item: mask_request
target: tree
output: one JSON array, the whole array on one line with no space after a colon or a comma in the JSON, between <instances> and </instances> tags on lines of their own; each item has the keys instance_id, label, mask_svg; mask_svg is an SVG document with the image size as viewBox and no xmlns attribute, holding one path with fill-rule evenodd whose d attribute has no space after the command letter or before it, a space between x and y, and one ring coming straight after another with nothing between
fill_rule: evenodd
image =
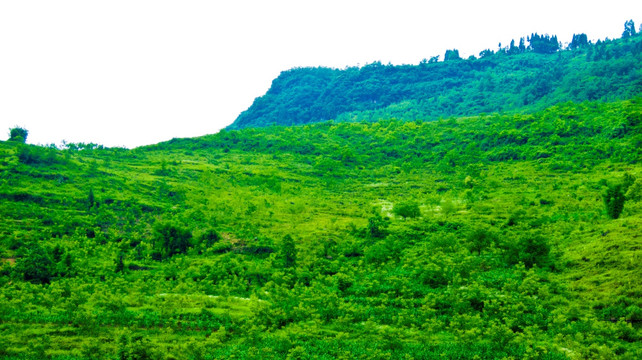
<instances>
[{"instance_id":1,"label":"tree","mask_svg":"<svg viewBox=\"0 0 642 360\"><path fill-rule=\"evenodd\" d=\"M550 54L557 52L559 49L559 44L557 36L541 35L534 33L528 38L529 44L529 48L533 50L535 53Z\"/></svg>"},{"instance_id":2,"label":"tree","mask_svg":"<svg viewBox=\"0 0 642 360\"><path fill-rule=\"evenodd\" d=\"M628 38L636 35L635 25L633 20L629 20L625 22L624 27L624 31L622 35L622 38Z\"/></svg>"},{"instance_id":3,"label":"tree","mask_svg":"<svg viewBox=\"0 0 642 360\"><path fill-rule=\"evenodd\" d=\"M13 141L18 142L25 143L28 135L28 130L24 128L20 127L15 127L10 129L9 136L9 141Z\"/></svg>"},{"instance_id":4,"label":"tree","mask_svg":"<svg viewBox=\"0 0 642 360\"><path fill-rule=\"evenodd\" d=\"M568 47L569 50L578 49L584 47L588 45L588 39L586 34L582 33L580 34L574 34L571 42Z\"/></svg>"},{"instance_id":5,"label":"tree","mask_svg":"<svg viewBox=\"0 0 642 360\"><path fill-rule=\"evenodd\" d=\"M513 39L510 44L507 53L510 55L519 54L520 52L519 48L515 45L515 40Z\"/></svg>"},{"instance_id":6,"label":"tree","mask_svg":"<svg viewBox=\"0 0 642 360\"><path fill-rule=\"evenodd\" d=\"M469 249L472 252L477 252L478 255L480 255L482 250L487 248L496 240L496 236L492 232L485 228L476 228L468 235Z\"/></svg>"},{"instance_id":7,"label":"tree","mask_svg":"<svg viewBox=\"0 0 642 360\"><path fill-rule=\"evenodd\" d=\"M454 49L450 50L446 50L444 57L444 61L459 60L461 60L461 58L457 49Z\"/></svg>"},{"instance_id":8,"label":"tree","mask_svg":"<svg viewBox=\"0 0 642 360\"><path fill-rule=\"evenodd\" d=\"M286 268L291 268L296 266L297 250L293 238L288 234L283 238L281 246L281 258L283 262L283 266Z\"/></svg>"},{"instance_id":9,"label":"tree","mask_svg":"<svg viewBox=\"0 0 642 360\"><path fill-rule=\"evenodd\" d=\"M485 58L493 55L494 53L493 51L489 49L485 49L479 53L479 58Z\"/></svg>"},{"instance_id":10,"label":"tree","mask_svg":"<svg viewBox=\"0 0 642 360\"><path fill-rule=\"evenodd\" d=\"M525 42L525 38L523 37L520 38L519 46L518 48L520 53L524 53L526 49Z\"/></svg>"},{"instance_id":11,"label":"tree","mask_svg":"<svg viewBox=\"0 0 642 360\"><path fill-rule=\"evenodd\" d=\"M614 219L618 219L623 210L625 199L623 188L621 184L616 184L618 185L609 186L603 195L603 198L606 210L610 218Z\"/></svg>"},{"instance_id":12,"label":"tree","mask_svg":"<svg viewBox=\"0 0 642 360\"><path fill-rule=\"evenodd\" d=\"M16 263L15 271L26 281L41 284L48 284L54 275L54 265L46 250L36 243L34 243L22 259Z\"/></svg>"}]
</instances>

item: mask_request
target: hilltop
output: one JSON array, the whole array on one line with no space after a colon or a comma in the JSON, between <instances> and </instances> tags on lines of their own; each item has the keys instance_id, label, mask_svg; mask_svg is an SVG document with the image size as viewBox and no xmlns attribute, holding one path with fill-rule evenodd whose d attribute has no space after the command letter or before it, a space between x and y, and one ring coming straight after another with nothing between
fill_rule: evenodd
<instances>
[{"instance_id":1,"label":"hilltop","mask_svg":"<svg viewBox=\"0 0 642 360\"><path fill-rule=\"evenodd\" d=\"M476 115L481 113L538 111L562 102L603 101L625 100L642 92L642 37L634 32L620 39L588 42L585 34L576 35L564 50L555 36L533 34L496 51L484 50L477 56L462 60L456 50L448 50L441 62L436 56L417 65L386 65L376 62L365 66L342 69L316 68L297 68L285 71L275 79L266 94L260 97L230 125L228 129L277 125L298 125L329 120L344 121L374 121L393 118L405 120L434 120L442 118Z\"/></svg>"}]
</instances>

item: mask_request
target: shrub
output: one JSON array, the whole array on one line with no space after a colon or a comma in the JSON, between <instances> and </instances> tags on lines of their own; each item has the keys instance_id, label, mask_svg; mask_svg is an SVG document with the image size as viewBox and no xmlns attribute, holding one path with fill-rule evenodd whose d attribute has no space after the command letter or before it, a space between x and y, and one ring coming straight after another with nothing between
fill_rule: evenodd
<instances>
[{"instance_id":1,"label":"shrub","mask_svg":"<svg viewBox=\"0 0 642 360\"><path fill-rule=\"evenodd\" d=\"M491 231L485 228L476 228L468 235L469 249L472 252L477 252L478 255L481 254L481 251L487 248L495 241L496 237Z\"/></svg>"},{"instance_id":2,"label":"shrub","mask_svg":"<svg viewBox=\"0 0 642 360\"><path fill-rule=\"evenodd\" d=\"M160 247L161 254L166 258L181 253L185 253L191 245L191 241L192 235L190 231L172 223L159 223L155 225L153 239L155 245Z\"/></svg>"},{"instance_id":3,"label":"shrub","mask_svg":"<svg viewBox=\"0 0 642 360\"><path fill-rule=\"evenodd\" d=\"M56 155L56 151L54 149L22 144L21 143L17 150L16 154L20 163L27 165L39 165L37 164L49 165L58 162Z\"/></svg>"},{"instance_id":4,"label":"shrub","mask_svg":"<svg viewBox=\"0 0 642 360\"><path fill-rule=\"evenodd\" d=\"M550 251L550 247L546 239L541 235L534 233L524 235L515 243L508 247L508 259L509 263L514 264L521 262L529 269L535 265L543 266L547 264L548 262Z\"/></svg>"},{"instance_id":5,"label":"shrub","mask_svg":"<svg viewBox=\"0 0 642 360\"><path fill-rule=\"evenodd\" d=\"M281 257L283 262L283 266L286 268L296 267L297 250L293 238L288 234L283 238L281 246Z\"/></svg>"},{"instance_id":6,"label":"shrub","mask_svg":"<svg viewBox=\"0 0 642 360\"><path fill-rule=\"evenodd\" d=\"M419 207L417 203L413 201L406 201L408 202L403 202L395 205L393 209L393 213L398 216L405 218L411 218L420 217L421 213Z\"/></svg>"},{"instance_id":7,"label":"shrub","mask_svg":"<svg viewBox=\"0 0 642 360\"><path fill-rule=\"evenodd\" d=\"M218 233L213 229L208 229L207 231L200 236L200 244L202 244L205 248L209 248L213 246L214 244L220 240L220 237Z\"/></svg>"},{"instance_id":8,"label":"shrub","mask_svg":"<svg viewBox=\"0 0 642 360\"><path fill-rule=\"evenodd\" d=\"M388 232L386 229L388 225L388 222L378 214L373 214L375 215L368 219L367 235L372 238L384 238L387 236Z\"/></svg>"}]
</instances>

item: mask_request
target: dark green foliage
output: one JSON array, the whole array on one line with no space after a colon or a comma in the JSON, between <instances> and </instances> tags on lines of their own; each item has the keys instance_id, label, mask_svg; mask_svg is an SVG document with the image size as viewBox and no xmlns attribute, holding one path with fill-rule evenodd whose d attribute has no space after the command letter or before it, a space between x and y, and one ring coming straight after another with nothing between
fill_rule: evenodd
<instances>
[{"instance_id":1,"label":"dark green foliage","mask_svg":"<svg viewBox=\"0 0 642 360\"><path fill-rule=\"evenodd\" d=\"M529 46L535 53L546 54L552 54L558 51L560 47L560 45L555 35L551 36L547 35L539 35L536 33L528 37Z\"/></svg>"},{"instance_id":2,"label":"dark green foliage","mask_svg":"<svg viewBox=\"0 0 642 360\"><path fill-rule=\"evenodd\" d=\"M61 261L63 256L65 252L63 248L58 244L53 248L53 249L51 252L51 257L54 263L55 262L56 263Z\"/></svg>"},{"instance_id":3,"label":"dark green foliage","mask_svg":"<svg viewBox=\"0 0 642 360\"><path fill-rule=\"evenodd\" d=\"M63 276L72 276L74 275L74 271L73 264L74 260L72 254L68 252L66 253L65 253L64 257L61 263L63 265L61 266L62 270L58 272Z\"/></svg>"},{"instance_id":4,"label":"dark green foliage","mask_svg":"<svg viewBox=\"0 0 642 360\"><path fill-rule=\"evenodd\" d=\"M119 253L117 256L117 258L115 260L115 268L114 272L116 273L123 272L125 268L124 259L123 261L124 255L123 253Z\"/></svg>"},{"instance_id":5,"label":"dark green foliage","mask_svg":"<svg viewBox=\"0 0 642 360\"><path fill-rule=\"evenodd\" d=\"M523 263L528 269L536 265L540 267L548 265L549 261L550 247L545 237L537 233L525 233L518 238L517 242L509 244L507 254L509 263L514 264Z\"/></svg>"},{"instance_id":6,"label":"dark green foliage","mask_svg":"<svg viewBox=\"0 0 642 360\"><path fill-rule=\"evenodd\" d=\"M344 292L354 284L354 279L352 278L348 275L341 273L335 275L335 279L337 280L337 287L339 291Z\"/></svg>"},{"instance_id":7,"label":"dark green foliage","mask_svg":"<svg viewBox=\"0 0 642 360\"><path fill-rule=\"evenodd\" d=\"M19 127L15 127L15 128L10 129L9 137L8 141L11 141L21 143L25 143L28 135L28 130Z\"/></svg>"},{"instance_id":8,"label":"dark green foliage","mask_svg":"<svg viewBox=\"0 0 642 360\"><path fill-rule=\"evenodd\" d=\"M20 127L15 127L10 129L9 136L9 141L13 141L23 143L25 143L28 135L28 130L24 128Z\"/></svg>"},{"instance_id":9,"label":"dark green foliage","mask_svg":"<svg viewBox=\"0 0 642 360\"><path fill-rule=\"evenodd\" d=\"M184 228L177 224L169 222L163 222L155 224L154 231L153 241L159 248L164 258L167 258L177 254L185 253L191 245L192 234L189 230Z\"/></svg>"},{"instance_id":10,"label":"dark green foliage","mask_svg":"<svg viewBox=\"0 0 642 360\"><path fill-rule=\"evenodd\" d=\"M444 61L461 60L461 58L457 49L453 49L451 50L446 50L444 57Z\"/></svg>"},{"instance_id":11,"label":"dark green foliage","mask_svg":"<svg viewBox=\"0 0 642 360\"><path fill-rule=\"evenodd\" d=\"M572 50L575 49L579 49L585 47L589 45L588 39L586 34L582 33L583 34L574 34L571 42L568 46L568 48Z\"/></svg>"},{"instance_id":12,"label":"dark green foliage","mask_svg":"<svg viewBox=\"0 0 642 360\"><path fill-rule=\"evenodd\" d=\"M88 209L89 211L95 204L95 198L94 194L93 189L90 188L87 199L87 203Z\"/></svg>"},{"instance_id":13,"label":"dark green foliage","mask_svg":"<svg viewBox=\"0 0 642 360\"><path fill-rule=\"evenodd\" d=\"M15 271L19 276L26 281L38 284L48 284L54 276L54 264L51 259L45 248L36 243L30 243L23 257L16 262Z\"/></svg>"},{"instance_id":14,"label":"dark green foliage","mask_svg":"<svg viewBox=\"0 0 642 360\"><path fill-rule=\"evenodd\" d=\"M387 228L389 224L386 217L385 219L376 212L373 216L368 219L367 234L369 237L377 239L385 238L388 233Z\"/></svg>"},{"instance_id":15,"label":"dark green foliage","mask_svg":"<svg viewBox=\"0 0 642 360\"><path fill-rule=\"evenodd\" d=\"M297 251L296 246L292 237L288 233L283 239L281 243L280 256L282 261L283 267L288 268L292 268L296 266L297 258Z\"/></svg>"},{"instance_id":16,"label":"dark green foliage","mask_svg":"<svg viewBox=\"0 0 642 360\"><path fill-rule=\"evenodd\" d=\"M608 186L606 190L602 195L606 211L608 215L611 219L617 219L621 214L624 208L624 204L626 199L624 193L622 184Z\"/></svg>"}]
</instances>

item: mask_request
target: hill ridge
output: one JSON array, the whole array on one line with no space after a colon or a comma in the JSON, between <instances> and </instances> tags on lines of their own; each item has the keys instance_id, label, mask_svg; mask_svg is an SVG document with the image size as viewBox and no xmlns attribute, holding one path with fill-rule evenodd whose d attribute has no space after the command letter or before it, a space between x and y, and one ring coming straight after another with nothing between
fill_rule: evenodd
<instances>
[{"instance_id":1,"label":"hill ridge","mask_svg":"<svg viewBox=\"0 0 642 360\"><path fill-rule=\"evenodd\" d=\"M513 44L497 52L485 50L476 59L451 59L441 62L424 62L418 65L386 65L376 62L359 68L353 67L342 70L318 67L314 68L295 68L283 72L273 82L266 94L260 97L227 128L234 129L275 125L295 125L328 120L347 121L395 118L406 120L433 120L445 117L474 115L482 113L509 111L537 111L560 102L627 99L642 92L642 36L638 35L614 40L599 41L594 44L583 41L561 51L539 50L538 41L549 44L551 38L532 34L528 47L521 48Z\"/></svg>"}]
</instances>

